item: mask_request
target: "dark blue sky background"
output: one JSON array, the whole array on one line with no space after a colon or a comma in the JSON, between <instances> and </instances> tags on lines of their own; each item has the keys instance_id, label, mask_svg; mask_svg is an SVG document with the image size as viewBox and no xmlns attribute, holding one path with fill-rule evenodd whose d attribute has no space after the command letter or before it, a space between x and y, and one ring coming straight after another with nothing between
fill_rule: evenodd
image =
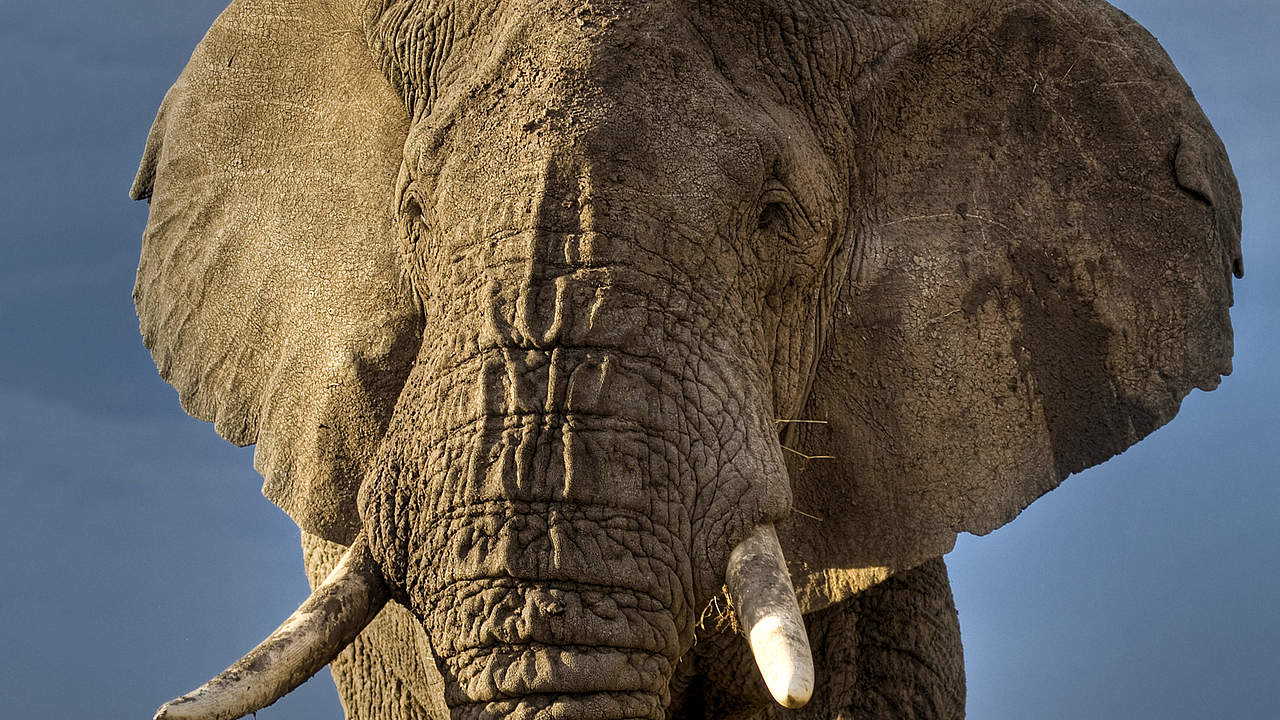
<instances>
[{"instance_id":1,"label":"dark blue sky background","mask_svg":"<svg viewBox=\"0 0 1280 720\"><path fill-rule=\"evenodd\" d=\"M258 641L306 596L296 527L260 495L249 449L235 449L183 414L140 344L130 294L146 206L125 199L143 142L159 101L224 3L218 0L14 1L0 3L0 144L0 209L5 235L0 255L0 717L148 718L158 704L204 681ZM1279 391L1272 367L1280 338L1276 198L1280 104L1280 4L1272 0L1124 0L1118 4L1150 28L1174 58L1226 143L1245 196L1246 279L1236 285L1236 371L1214 394L1193 393L1176 421L1119 458L1070 480L1008 526L985 538L963 537L949 560L966 646L972 719L1264 718L1280 716L1280 506ZM258 716L262 720L341 717L332 684L326 673Z\"/></svg>"}]
</instances>

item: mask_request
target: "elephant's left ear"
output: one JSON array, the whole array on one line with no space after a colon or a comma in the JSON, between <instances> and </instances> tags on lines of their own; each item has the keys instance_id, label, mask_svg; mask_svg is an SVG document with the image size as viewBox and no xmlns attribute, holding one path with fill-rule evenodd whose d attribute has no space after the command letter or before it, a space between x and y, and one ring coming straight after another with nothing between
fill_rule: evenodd
<instances>
[{"instance_id":1,"label":"elephant's left ear","mask_svg":"<svg viewBox=\"0 0 1280 720\"><path fill-rule=\"evenodd\" d=\"M1222 145L1171 62L1153 38L1125 15L1103 2L1072 0L1065 2L904 3L917 8L901 43L860 76L856 126L865 134L855 165L864 179L853 272L841 289L804 417L830 424L798 426L797 450L835 460L791 459L796 515L780 529L806 607L815 608L950 549L958 532L989 533L1072 474L1118 454L1171 419L1192 388L1212 389L1230 369L1232 338L1228 314L1232 273L1241 274L1239 193Z\"/></svg>"},{"instance_id":2,"label":"elephant's left ear","mask_svg":"<svg viewBox=\"0 0 1280 720\"><path fill-rule=\"evenodd\" d=\"M265 478L264 492L308 532L336 542L350 542L360 526L354 503L367 461L381 436L420 340L418 311L401 284L394 220L394 192L409 124L407 110L370 55L359 4L325 0L236 0L213 25L164 101L147 144L132 196L151 201L134 295L144 338L163 377L177 389L184 408L236 444L258 443L254 463Z\"/></svg>"}]
</instances>

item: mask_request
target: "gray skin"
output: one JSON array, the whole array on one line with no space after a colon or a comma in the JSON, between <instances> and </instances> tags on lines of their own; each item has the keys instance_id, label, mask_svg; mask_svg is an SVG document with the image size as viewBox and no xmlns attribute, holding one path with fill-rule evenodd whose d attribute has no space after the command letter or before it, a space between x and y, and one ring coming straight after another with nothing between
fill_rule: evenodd
<instances>
[{"instance_id":1,"label":"gray skin","mask_svg":"<svg viewBox=\"0 0 1280 720\"><path fill-rule=\"evenodd\" d=\"M216 23L161 106L133 193L152 202L135 292L145 343L187 409L236 444L255 443L266 494L298 522L313 584L363 532L394 600L332 667L350 718L739 718L776 716L721 595L728 552L759 522L776 524L816 654L818 688L803 717L962 717L964 692L959 632L941 558L960 531L991 532L1067 476L1116 454L1169 420L1192 387L1211 389L1231 367L1231 274L1241 275L1239 195L1222 145L1167 57L1143 29L1104 2L558 2L237 0Z\"/></svg>"}]
</instances>

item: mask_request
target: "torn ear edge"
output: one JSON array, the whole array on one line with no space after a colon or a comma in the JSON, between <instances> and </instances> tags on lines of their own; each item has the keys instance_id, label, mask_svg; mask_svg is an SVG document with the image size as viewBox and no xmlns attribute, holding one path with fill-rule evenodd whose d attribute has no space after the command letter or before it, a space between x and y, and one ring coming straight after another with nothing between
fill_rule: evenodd
<instances>
[{"instance_id":1,"label":"torn ear edge","mask_svg":"<svg viewBox=\"0 0 1280 720\"><path fill-rule=\"evenodd\" d=\"M129 199L136 201L146 200L149 204L152 195L155 177L155 168L160 148L160 138L157 133L151 132L148 136L142 157L132 185L129 191ZM157 116L164 116L164 106L163 102Z\"/></svg>"}]
</instances>

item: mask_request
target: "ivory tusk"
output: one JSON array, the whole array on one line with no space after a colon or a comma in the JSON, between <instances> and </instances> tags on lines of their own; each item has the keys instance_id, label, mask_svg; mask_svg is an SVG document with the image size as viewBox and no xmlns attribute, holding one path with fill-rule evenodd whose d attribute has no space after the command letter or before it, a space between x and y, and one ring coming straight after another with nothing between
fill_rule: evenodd
<instances>
[{"instance_id":1,"label":"ivory tusk","mask_svg":"<svg viewBox=\"0 0 1280 720\"><path fill-rule=\"evenodd\" d=\"M233 665L201 687L162 706L155 715L155 720L233 720L268 706L296 688L329 663L371 622L388 600L389 593L362 533L327 578L295 612L258 646Z\"/></svg>"},{"instance_id":2,"label":"ivory tusk","mask_svg":"<svg viewBox=\"0 0 1280 720\"><path fill-rule=\"evenodd\" d=\"M730 554L726 576L726 584L742 628L748 639L757 665L768 689L778 704L788 708L800 708L808 702L814 689L814 669L807 633L777 536L772 524L759 525Z\"/></svg>"}]
</instances>

